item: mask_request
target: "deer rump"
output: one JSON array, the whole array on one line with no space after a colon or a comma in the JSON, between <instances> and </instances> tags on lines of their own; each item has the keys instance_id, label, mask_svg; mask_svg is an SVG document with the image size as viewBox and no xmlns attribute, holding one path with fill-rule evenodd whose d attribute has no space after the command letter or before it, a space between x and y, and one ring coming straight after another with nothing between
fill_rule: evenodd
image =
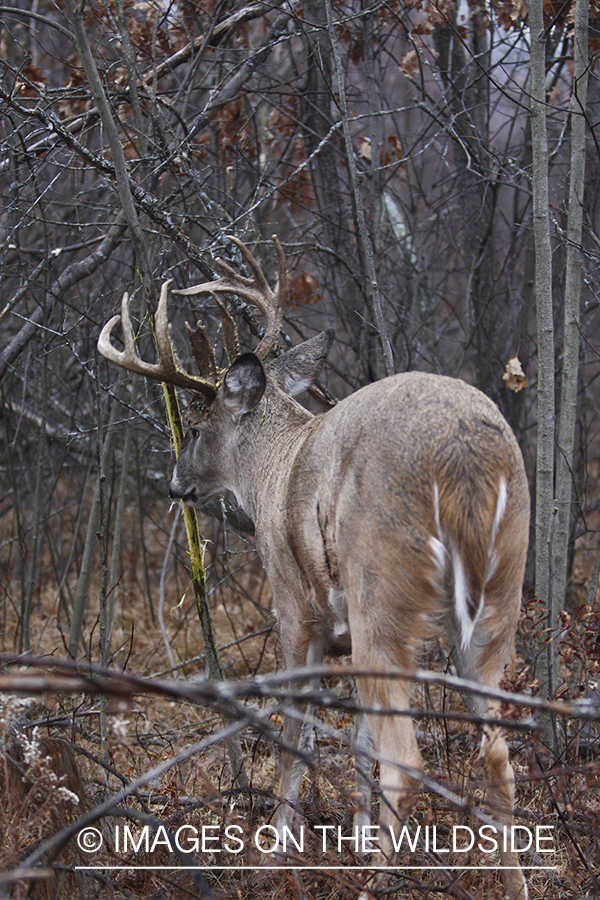
<instances>
[{"instance_id":1,"label":"deer rump","mask_svg":"<svg viewBox=\"0 0 600 900\"><path fill-rule=\"evenodd\" d=\"M374 655L381 665L412 665L417 647L441 626L451 627L464 651L477 652L493 633L514 632L527 545L529 508L527 487L521 455L512 432L494 404L475 389L455 379L415 372L391 377L362 389L316 420L288 471L285 495L266 524L269 537L262 558L274 561L272 580L279 582L282 576L282 557L289 557L288 572L300 567L304 581L298 593L308 601L299 616L304 629L325 641L325 650L333 649L348 630L355 649L363 643L365 626L371 631ZM510 586L501 605L494 600L506 584ZM257 541L260 551L264 526L257 522ZM277 550L272 546L272 535L278 535ZM505 663L512 647L507 643Z\"/></svg>"}]
</instances>

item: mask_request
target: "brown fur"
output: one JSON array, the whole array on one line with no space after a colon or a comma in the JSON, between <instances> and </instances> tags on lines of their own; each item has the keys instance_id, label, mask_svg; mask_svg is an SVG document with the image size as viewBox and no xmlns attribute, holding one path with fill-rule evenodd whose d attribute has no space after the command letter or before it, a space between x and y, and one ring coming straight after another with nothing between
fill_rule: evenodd
<instances>
[{"instance_id":1,"label":"brown fur","mask_svg":"<svg viewBox=\"0 0 600 900\"><path fill-rule=\"evenodd\" d=\"M284 356L271 365L262 388L252 360L245 357L223 390L184 444L173 475L171 495L198 504L231 489L256 525L256 542L273 588L286 666L291 668L317 661L340 642L329 592L344 588L354 665L376 669L412 666L422 642L444 623L452 635L460 632L461 622L455 610L453 551L464 569L471 620L485 597L464 661L465 675L492 688L497 687L513 650L528 537L529 497L522 459L512 432L492 401L459 380L417 373L394 376L360 390L320 417L312 417L280 388L298 360L316 376L330 341L321 336L307 343L306 359L297 347L291 364ZM406 806L414 780L400 767L421 768L421 759L409 718L370 716L370 725L379 758L383 796L381 825L393 827ZM497 730L489 733L483 751L494 786L488 794L501 823L512 823L513 777L503 736ZM408 688L403 682L361 678L357 686L362 702L400 709L409 705ZM284 800L277 817L278 825L291 824L302 769L291 753L283 753L280 792ZM505 889L510 899L525 898L526 887L520 870L505 872ZM290 718L284 727L284 740L293 747L308 739L297 719ZM502 478L506 485L506 504L492 547L490 545ZM435 538L445 547L443 571L430 545ZM496 704L479 703L479 711L497 713ZM503 856L504 866L518 866L517 855ZM439 503L436 511L433 488L437 483Z\"/></svg>"}]
</instances>

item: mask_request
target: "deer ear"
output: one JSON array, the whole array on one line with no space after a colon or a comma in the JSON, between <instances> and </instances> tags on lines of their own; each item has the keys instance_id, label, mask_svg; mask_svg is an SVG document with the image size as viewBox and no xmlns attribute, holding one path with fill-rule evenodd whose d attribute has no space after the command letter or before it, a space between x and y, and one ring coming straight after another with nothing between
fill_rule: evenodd
<instances>
[{"instance_id":1,"label":"deer ear","mask_svg":"<svg viewBox=\"0 0 600 900\"><path fill-rule=\"evenodd\" d=\"M279 386L287 395L294 396L300 393L316 381L331 347L335 333L330 329L306 341L283 354L271 364L269 370Z\"/></svg>"},{"instance_id":2,"label":"deer ear","mask_svg":"<svg viewBox=\"0 0 600 900\"><path fill-rule=\"evenodd\" d=\"M222 388L219 395L225 407L234 414L240 416L252 410L258 404L264 393L266 385L266 376L261 362L253 353L246 353L237 358L225 374Z\"/></svg>"}]
</instances>

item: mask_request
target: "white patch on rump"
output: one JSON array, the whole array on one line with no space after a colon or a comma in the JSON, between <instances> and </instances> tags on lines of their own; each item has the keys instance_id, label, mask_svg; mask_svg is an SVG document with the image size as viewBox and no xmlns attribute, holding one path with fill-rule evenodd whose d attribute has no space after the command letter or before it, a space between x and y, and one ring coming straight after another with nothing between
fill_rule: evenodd
<instances>
[{"instance_id":1,"label":"white patch on rump","mask_svg":"<svg viewBox=\"0 0 600 900\"><path fill-rule=\"evenodd\" d=\"M447 562L447 552L442 539L442 534L439 507L439 491L437 481L433 483L433 496L434 516L437 532L437 536L430 536L428 542L435 566L435 570L430 577L430 580L436 590L442 594L444 587L444 579Z\"/></svg>"},{"instance_id":2,"label":"white patch on rump","mask_svg":"<svg viewBox=\"0 0 600 900\"><path fill-rule=\"evenodd\" d=\"M441 593L443 589L447 557L446 549L441 540L433 536L429 537L429 545L435 566L435 569L430 578L430 580L436 590Z\"/></svg>"},{"instance_id":3,"label":"white patch on rump","mask_svg":"<svg viewBox=\"0 0 600 900\"><path fill-rule=\"evenodd\" d=\"M496 509L490 536L490 550L493 549L500 524L506 510L507 502L507 486L505 476L501 476L499 483L499 488Z\"/></svg>"},{"instance_id":4,"label":"white patch on rump","mask_svg":"<svg viewBox=\"0 0 600 900\"><path fill-rule=\"evenodd\" d=\"M439 538L441 539L442 535L440 519L439 504L439 491L437 481L435 481L433 486L434 500L434 515Z\"/></svg>"},{"instance_id":5,"label":"white patch on rump","mask_svg":"<svg viewBox=\"0 0 600 900\"><path fill-rule=\"evenodd\" d=\"M454 597L455 609L461 635L461 645L463 652L469 646L472 636L477 616L472 620L468 610L469 591L464 568L458 552L454 547L452 550L452 562L454 579Z\"/></svg>"},{"instance_id":6,"label":"white patch on rump","mask_svg":"<svg viewBox=\"0 0 600 900\"><path fill-rule=\"evenodd\" d=\"M497 563L497 555L495 551L495 545L496 539L500 525L505 513L507 504L507 484L503 475L500 479L497 503L491 531L488 552L488 567L485 584L487 584L494 573Z\"/></svg>"},{"instance_id":7,"label":"white patch on rump","mask_svg":"<svg viewBox=\"0 0 600 900\"><path fill-rule=\"evenodd\" d=\"M469 612L469 601L470 597L463 564L457 550L452 549L452 559L454 579L454 597L456 614L461 634L461 647L464 652L470 645L475 627L484 607L485 601L485 592L481 593L478 608L472 619ZM484 586L488 583L495 569L497 562L497 556L495 550L495 544L499 528L506 510L508 497L506 480L502 475L499 482L498 495L494 517L491 529L488 550L488 563Z\"/></svg>"}]
</instances>

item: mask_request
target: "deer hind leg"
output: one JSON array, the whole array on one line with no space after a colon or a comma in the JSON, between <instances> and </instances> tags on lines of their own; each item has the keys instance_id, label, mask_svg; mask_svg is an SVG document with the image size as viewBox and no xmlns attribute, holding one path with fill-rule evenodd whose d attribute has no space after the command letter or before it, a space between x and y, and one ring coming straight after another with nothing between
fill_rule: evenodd
<instances>
[{"instance_id":1,"label":"deer hind leg","mask_svg":"<svg viewBox=\"0 0 600 900\"><path fill-rule=\"evenodd\" d=\"M514 796L514 774L509 758L507 743L499 727L485 728L482 749L482 756L485 762L488 778L487 799L493 815L501 824L509 827L513 824ZM520 866L518 853L501 849L500 853L503 870L502 874L506 895L510 900L527 900L527 886ZM498 714L499 710L493 710L488 707L488 714ZM511 846L510 838L507 846ZM502 840L501 848L505 845Z\"/></svg>"},{"instance_id":2,"label":"deer hind leg","mask_svg":"<svg viewBox=\"0 0 600 900\"><path fill-rule=\"evenodd\" d=\"M353 826L360 831L371 824L371 807L372 773L374 758L374 752L373 737L367 716L361 712L357 712L355 719L354 732L352 741L355 763L356 797L356 805L353 817ZM329 604L332 610L334 618L334 635L338 641L344 640L349 634L348 608L344 589L335 588L329 591ZM357 687L355 683L352 693L353 701L357 701Z\"/></svg>"},{"instance_id":3,"label":"deer hind leg","mask_svg":"<svg viewBox=\"0 0 600 900\"><path fill-rule=\"evenodd\" d=\"M371 722L378 754L380 771L380 802L381 848L387 859L391 861L393 857L393 843L390 833L391 828L398 832L398 826L408 817L415 802L420 785L418 774L423 768L422 757L415 737L413 723L410 717L406 715L378 716L376 725ZM382 698L386 707L398 710L407 709L409 705L409 696L404 684L398 684L386 686L387 698Z\"/></svg>"},{"instance_id":4,"label":"deer hind leg","mask_svg":"<svg viewBox=\"0 0 600 900\"><path fill-rule=\"evenodd\" d=\"M510 829L514 822L515 781L513 769L510 762L507 743L501 729L497 726L484 725L481 754L487 772L487 802L493 817L500 825ZM494 690L498 687L505 668L506 650L506 637L490 642L480 652L462 651L466 666L464 676ZM507 900L527 900L527 885L519 863L519 853L503 849L505 841L499 840L503 882ZM473 697L473 704L477 714L491 718L499 718L501 714L500 703L483 697ZM477 628L473 640L473 646L477 648ZM510 835L507 847L511 846Z\"/></svg>"},{"instance_id":5,"label":"deer hind leg","mask_svg":"<svg viewBox=\"0 0 600 900\"><path fill-rule=\"evenodd\" d=\"M406 715L384 715L368 714L367 718L375 750L375 758L379 760L380 823L379 846L385 859L390 863L394 854L390 828L397 834L400 826L410 813L420 785L419 773L422 769L422 759L417 743L411 718ZM357 680L360 700L367 707L380 705L382 709L402 711L409 708L409 690L406 683L362 678ZM367 661L354 654L354 663L358 668L367 667ZM376 654L372 654L368 664L373 668L379 668ZM382 864L383 860L374 859L377 864ZM380 667L389 667L389 660L386 665Z\"/></svg>"}]
</instances>

